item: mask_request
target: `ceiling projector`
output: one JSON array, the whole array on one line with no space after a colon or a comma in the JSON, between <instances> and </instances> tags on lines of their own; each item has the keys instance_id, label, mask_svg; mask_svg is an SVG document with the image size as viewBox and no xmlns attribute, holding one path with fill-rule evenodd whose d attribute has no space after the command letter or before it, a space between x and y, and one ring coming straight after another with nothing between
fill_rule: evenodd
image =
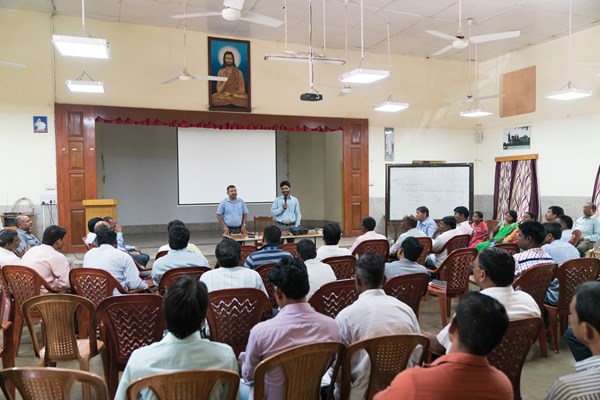
<instances>
[{"instance_id":1,"label":"ceiling projector","mask_svg":"<svg viewBox=\"0 0 600 400\"><path fill-rule=\"evenodd\" d=\"M303 101L309 101L314 102L323 100L323 95L319 93L313 92L307 92L300 95L300 100Z\"/></svg>"}]
</instances>

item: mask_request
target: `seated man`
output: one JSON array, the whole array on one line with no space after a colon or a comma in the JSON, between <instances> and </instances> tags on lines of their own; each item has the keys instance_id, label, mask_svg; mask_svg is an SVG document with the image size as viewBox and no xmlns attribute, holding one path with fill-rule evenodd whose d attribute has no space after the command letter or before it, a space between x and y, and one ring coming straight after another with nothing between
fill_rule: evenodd
<instances>
[{"instance_id":1,"label":"seated man","mask_svg":"<svg viewBox=\"0 0 600 400\"><path fill-rule=\"evenodd\" d=\"M133 246L129 246L125 244L121 226L117 224L116 220L110 216L107 216L102 219L109 223L110 227L117 233L117 246L119 249L123 249L130 253L130 254L137 263L145 267L150 259L149 255L142 253L139 248Z\"/></svg>"},{"instance_id":2,"label":"seated man","mask_svg":"<svg viewBox=\"0 0 600 400\"><path fill-rule=\"evenodd\" d=\"M448 256L447 250L443 249L446 243L452 238L461 234L456 228L456 219L452 216L445 216L440 222L438 230L439 234L432 244L431 252L427 258L426 264L433 269L438 268Z\"/></svg>"},{"instance_id":3,"label":"seated man","mask_svg":"<svg viewBox=\"0 0 600 400\"><path fill-rule=\"evenodd\" d=\"M206 369L226 369L237 373L238 367L234 352L229 345L202 339L199 330L205 318L209 302L209 295L204 284L188 276L180 277L170 288L163 299L163 311L168 330L166 336L160 341L133 351L123 373L115 396L115 400L125 400L127 386L132 382L140 378L159 373L169 372L181 370ZM149 392L143 393L143 400L154 399L153 395Z\"/></svg>"},{"instance_id":4,"label":"seated man","mask_svg":"<svg viewBox=\"0 0 600 400\"><path fill-rule=\"evenodd\" d=\"M372 253L366 253L359 258L355 268L355 274L356 286L359 296L355 302L342 310L335 319L340 332L340 341L347 346L362 340L389 335L412 333L420 333L420 328L415 314L409 306L392 296L387 296L382 287L385 281L384 268L384 261L380 256ZM350 399L364 399L369 382L370 366L369 357L366 355L356 357L352 362Z\"/></svg>"},{"instance_id":5,"label":"seated man","mask_svg":"<svg viewBox=\"0 0 600 400\"><path fill-rule=\"evenodd\" d=\"M546 236L546 232L544 226L540 223L536 221L528 221L521 223L518 227L519 231L517 236L518 246L522 251L513 255L515 262L515 279L528 269L536 265L546 263L554 263L552 257L541 248Z\"/></svg>"},{"instance_id":6,"label":"seated man","mask_svg":"<svg viewBox=\"0 0 600 400\"><path fill-rule=\"evenodd\" d=\"M188 241L188 244L186 248L187 251L201 255L203 255L199 248L194 244ZM172 227L177 225L180 226L184 226L185 228L185 225L182 221L178 220L171 220L167 225L167 231L168 233L171 228ZM159 248L157 252L158 253L162 251L167 251L171 250L171 249L168 243Z\"/></svg>"},{"instance_id":7,"label":"seated man","mask_svg":"<svg viewBox=\"0 0 600 400\"><path fill-rule=\"evenodd\" d=\"M561 224L562 233L561 236L561 241L569 242L571 240L573 231L573 221L571 217L567 215L560 215L555 221Z\"/></svg>"},{"instance_id":8,"label":"seated man","mask_svg":"<svg viewBox=\"0 0 600 400\"><path fill-rule=\"evenodd\" d=\"M423 232L429 237L433 239L434 235L438 228L436 223L433 218L429 217L429 210L426 206L421 206L416 209L416 217L418 221L417 228Z\"/></svg>"},{"instance_id":9,"label":"seated man","mask_svg":"<svg viewBox=\"0 0 600 400\"><path fill-rule=\"evenodd\" d=\"M543 224L545 229L546 235L542 249L552 257L553 262L559 266L565 262L570 260L579 258L580 256L576 247L567 242L560 240L562 232L560 223L556 222L547 222ZM546 294L544 302L551 305L556 306L558 300L559 284L558 279L555 278L551 283Z\"/></svg>"},{"instance_id":10,"label":"seated man","mask_svg":"<svg viewBox=\"0 0 600 400\"><path fill-rule=\"evenodd\" d=\"M30 248L23 256L21 260L21 265L27 266L33 269L52 287L56 289L66 288L70 287L69 278L70 267L68 259L59 250L64 246L64 238L67 232L65 228L55 225L50 225L44 231L41 245ZM46 289L42 288L42 293L46 293Z\"/></svg>"},{"instance_id":11,"label":"seated man","mask_svg":"<svg viewBox=\"0 0 600 400\"><path fill-rule=\"evenodd\" d=\"M85 254L83 261L83 267L103 269L110 273L123 287L125 290L142 289L148 289L148 284L141 279L137 268L131 256L127 253L117 249L117 233L113 230L105 226L100 226L95 230L99 247L91 249ZM120 294L115 290L114 295Z\"/></svg>"},{"instance_id":12,"label":"seated man","mask_svg":"<svg viewBox=\"0 0 600 400\"><path fill-rule=\"evenodd\" d=\"M20 243L20 239L17 232L14 230L8 229L0 230L0 267L7 265L21 265L21 260L14 252L18 247Z\"/></svg>"},{"instance_id":13,"label":"seated man","mask_svg":"<svg viewBox=\"0 0 600 400\"><path fill-rule=\"evenodd\" d=\"M407 237L402 243L400 248L397 253L398 260L385 264L385 275L387 279L397 276L418 273L428 273L427 269L422 265L416 262L423 251L423 246L415 237Z\"/></svg>"},{"instance_id":14,"label":"seated man","mask_svg":"<svg viewBox=\"0 0 600 400\"><path fill-rule=\"evenodd\" d=\"M545 221L548 222L554 222L559 216L564 215L564 210L562 207L558 206L550 206L547 211L545 215Z\"/></svg>"},{"instance_id":15,"label":"seated man","mask_svg":"<svg viewBox=\"0 0 600 400\"><path fill-rule=\"evenodd\" d=\"M200 281L206 284L209 292L222 289L243 288L253 288L260 289L268 295L261 277L256 271L240 266L241 254L241 248L238 242L228 238L225 238L217 244L215 251L215 255L220 266L219 268L206 272L200 277Z\"/></svg>"},{"instance_id":16,"label":"seated man","mask_svg":"<svg viewBox=\"0 0 600 400\"><path fill-rule=\"evenodd\" d=\"M376 222L374 218L369 216L362 219L361 228L364 233L363 235L356 237L355 241L349 250L351 254L359 244L367 240L374 240L381 239L387 241L387 237L383 235L376 233L374 230L376 226Z\"/></svg>"},{"instance_id":17,"label":"seated man","mask_svg":"<svg viewBox=\"0 0 600 400\"><path fill-rule=\"evenodd\" d=\"M570 304L570 312L572 316L572 329L575 337L585 344L592 352L592 356L575 364L576 373L558 378L550 388L547 398L549 400L592 399L600 398L600 377L598 373L600 366L600 313L598 307L600 303L600 282L586 282L579 287Z\"/></svg>"},{"instance_id":18,"label":"seated man","mask_svg":"<svg viewBox=\"0 0 600 400\"><path fill-rule=\"evenodd\" d=\"M189 230L184 226L176 226L172 227L169 231L169 245L171 249L168 254L160 258L154 262L152 270L152 279L157 287L162 277L168 270L181 267L202 266L209 267L208 261L203 255L197 254L187 251L187 245L189 240L190 234Z\"/></svg>"},{"instance_id":19,"label":"seated man","mask_svg":"<svg viewBox=\"0 0 600 400\"><path fill-rule=\"evenodd\" d=\"M88 234L87 234L85 239L85 243L89 245L90 244L97 245L96 236L95 232L94 231L95 228L97 223L103 221L103 219L99 217L94 217L89 220L88 221L87 225L88 229Z\"/></svg>"},{"instance_id":20,"label":"seated man","mask_svg":"<svg viewBox=\"0 0 600 400\"><path fill-rule=\"evenodd\" d=\"M504 373L491 366L486 356L502 339L508 327L508 317L504 308L498 301L491 297L478 293L471 292L464 296L459 303L449 330L452 343L452 352L425 366L410 368L398 374L389 387L374 396L374 400L419 399L437 400L450 399L506 400L513 399L512 383Z\"/></svg>"},{"instance_id":21,"label":"seated man","mask_svg":"<svg viewBox=\"0 0 600 400\"><path fill-rule=\"evenodd\" d=\"M596 215L596 210L597 208L595 204L591 202L586 202L583 208L583 216L577 219L573 227L573 230L579 230L581 233L582 240L576 245L582 258L584 257L587 251L593 248L595 242L600 240L600 220Z\"/></svg>"},{"instance_id":22,"label":"seated man","mask_svg":"<svg viewBox=\"0 0 600 400\"><path fill-rule=\"evenodd\" d=\"M316 260L321 261L326 258L342 256L349 255L353 255L348 249L344 248L340 248L338 244L341 238L341 229L338 223L329 223L324 226L323 231L323 240L325 245L321 246L317 251L317 255Z\"/></svg>"},{"instance_id":23,"label":"seated man","mask_svg":"<svg viewBox=\"0 0 600 400\"><path fill-rule=\"evenodd\" d=\"M22 257L27 250L32 247L39 246L41 243L38 238L34 236L31 232L33 226L33 222L29 216L23 215L18 215L14 221L17 228L17 232L19 236L21 241L19 246L16 251Z\"/></svg>"},{"instance_id":24,"label":"seated man","mask_svg":"<svg viewBox=\"0 0 600 400\"><path fill-rule=\"evenodd\" d=\"M474 232L469 222L469 210L463 206L459 206L453 210L456 223L456 229L462 234L466 234L470 235Z\"/></svg>"},{"instance_id":25,"label":"seated man","mask_svg":"<svg viewBox=\"0 0 600 400\"><path fill-rule=\"evenodd\" d=\"M392 255L396 255L396 254L400 248L402 243L406 238L411 237L417 238L420 237L426 237L427 235L421 230L417 229L417 225L418 221L413 215L405 215L400 222L400 227L405 232L401 234L396 241L390 248L389 254Z\"/></svg>"},{"instance_id":26,"label":"seated man","mask_svg":"<svg viewBox=\"0 0 600 400\"><path fill-rule=\"evenodd\" d=\"M305 301L309 290L308 275L302 261L297 259L285 258L269 273L269 280L274 286L274 296L281 311L273 318L255 325L251 330L246 350L240 354L239 358L242 363L242 382L240 388L242 399L246 398L254 379L254 371L256 367L263 359L292 347L303 344L333 341L339 341L339 332L335 320L317 312ZM281 371L273 370L266 374L265 390L266 398L271 399L283 399L283 389L284 378Z\"/></svg>"},{"instance_id":27,"label":"seated man","mask_svg":"<svg viewBox=\"0 0 600 400\"><path fill-rule=\"evenodd\" d=\"M304 262L307 270L309 281L309 292L307 296L308 300L318 288L327 283L338 280L333 270L329 265L316 260L316 255L317 255L315 243L311 240L307 239L301 239L296 246L296 250L299 258Z\"/></svg>"},{"instance_id":28,"label":"seated man","mask_svg":"<svg viewBox=\"0 0 600 400\"><path fill-rule=\"evenodd\" d=\"M276 226L273 225L265 227L263 235L263 247L256 252L250 254L247 258L244 265L245 268L256 269L258 266L271 263L277 263L283 258L290 258L292 257L290 253L279 248L281 240L281 230Z\"/></svg>"},{"instance_id":29,"label":"seated man","mask_svg":"<svg viewBox=\"0 0 600 400\"><path fill-rule=\"evenodd\" d=\"M535 317L541 317L540 308L532 297L524 291L515 291L512 286L514 279L515 263L513 257L506 251L499 248L492 247L483 250L474 261L473 277L480 289L482 294L495 298L503 305L510 320L515 319ZM452 342L449 333L451 324L449 324L436 336L430 333L424 333L430 340L430 348L432 352L440 354L449 353Z\"/></svg>"}]
</instances>

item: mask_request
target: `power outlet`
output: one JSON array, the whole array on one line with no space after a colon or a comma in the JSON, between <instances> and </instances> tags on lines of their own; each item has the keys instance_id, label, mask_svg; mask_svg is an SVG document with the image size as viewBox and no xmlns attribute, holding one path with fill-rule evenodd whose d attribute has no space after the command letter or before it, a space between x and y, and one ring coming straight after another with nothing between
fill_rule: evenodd
<instances>
[{"instance_id":1,"label":"power outlet","mask_svg":"<svg viewBox=\"0 0 600 400\"><path fill-rule=\"evenodd\" d=\"M54 193L50 194L46 194L40 195L40 203L43 205L56 205L57 203L57 195Z\"/></svg>"}]
</instances>

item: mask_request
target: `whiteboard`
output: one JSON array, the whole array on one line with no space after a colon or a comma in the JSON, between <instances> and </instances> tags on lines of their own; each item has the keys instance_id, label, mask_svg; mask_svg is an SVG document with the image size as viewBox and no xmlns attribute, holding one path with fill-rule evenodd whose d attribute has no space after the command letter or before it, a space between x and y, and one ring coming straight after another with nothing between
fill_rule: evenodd
<instances>
[{"instance_id":1,"label":"whiteboard","mask_svg":"<svg viewBox=\"0 0 600 400\"><path fill-rule=\"evenodd\" d=\"M236 186L239 197L248 203L255 202L272 202L277 194L276 169L276 145L275 130L220 130L200 128L178 128L177 134L178 174L178 196L180 205L211 204L218 203L226 197L226 189L228 185Z\"/></svg>"},{"instance_id":2,"label":"whiteboard","mask_svg":"<svg viewBox=\"0 0 600 400\"><path fill-rule=\"evenodd\" d=\"M416 215L416 207L423 206L428 207L431 218L440 219L446 216L453 216L453 209L458 206L466 206L471 212L473 205L473 164L400 164L387 166L386 216L388 221L398 221L408 214Z\"/></svg>"}]
</instances>

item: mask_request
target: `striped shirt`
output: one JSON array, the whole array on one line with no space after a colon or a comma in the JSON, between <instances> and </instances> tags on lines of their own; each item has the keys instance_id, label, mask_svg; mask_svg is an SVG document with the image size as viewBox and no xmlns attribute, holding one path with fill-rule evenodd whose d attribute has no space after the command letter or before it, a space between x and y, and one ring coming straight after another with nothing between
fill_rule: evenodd
<instances>
[{"instance_id":1,"label":"striped shirt","mask_svg":"<svg viewBox=\"0 0 600 400\"><path fill-rule=\"evenodd\" d=\"M559 400L563 399L567 400L587 400L600 399L600 356L593 356L584 360L577 362L575 366L577 373L564 376L557 379L550 388L547 399L550 400Z\"/></svg>"},{"instance_id":2,"label":"striped shirt","mask_svg":"<svg viewBox=\"0 0 600 400\"><path fill-rule=\"evenodd\" d=\"M550 255L544 251L541 247L536 247L513 255L515 262L515 279L521 274L530 268L536 265L546 263L554 263L554 261Z\"/></svg>"},{"instance_id":3,"label":"striped shirt","mask_svg":"<svg viewBox=\"0 0 600 400\"><path fill-rule=\"evenodd\" d=\"M266 294L267 293L261 277L256 271L241 267L236 267L230 268L220 267L220 268L206 272L200 277L200 281L206 284L208 291L209 292L222 289L243 288L255 288L261 290Z\"/></svg>"},{"instance_id":4,"label":"striped shirt","mask_svg":"<svg viewBox=\"0 0 600 400\"><path fill-rule=\"evenodd\" d=\"M256 252L250 254L247 258L244 265L245 268L256 269L258 266L271 263L278 263L282 258L287 257L291 258L292 257L290 253L286 251L282 250L276 245L265 245L262 249Z\"/></svg>"}]
</instances>

